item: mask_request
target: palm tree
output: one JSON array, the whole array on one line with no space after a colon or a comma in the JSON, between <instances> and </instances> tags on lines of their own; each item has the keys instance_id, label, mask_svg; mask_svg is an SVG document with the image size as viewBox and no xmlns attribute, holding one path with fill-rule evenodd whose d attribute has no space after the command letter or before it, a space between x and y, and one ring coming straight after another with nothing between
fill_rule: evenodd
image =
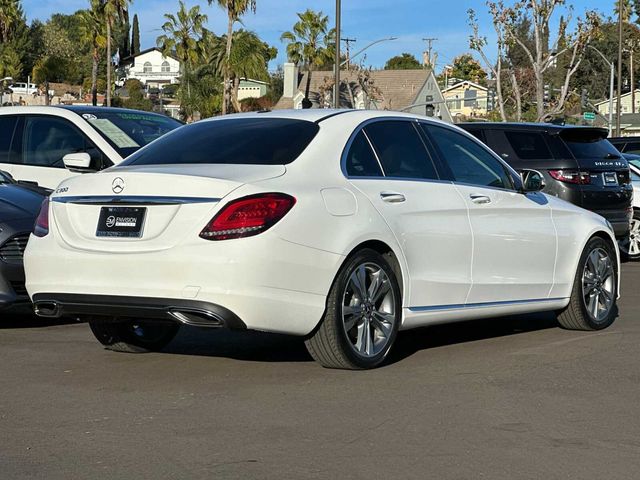
<instances>
[{"instance_id":1,"label":"palm tree","mask_svg":"<svg viewBox=\"0 0 640 480\"><path fill-rule=\"evenodd\" d=\"M115 23L119 21L124 21L127 17L127 13L128 5L132 0L101 0L102 6L102 11L104 15L106 25L107 53L107 89L106 96L107 106L111 106L111 67L112 57L111 52L112 30Z\"/></svg>"},{"instance_id":2,"label":"palm tree","mask_svg":"<svg viewBox=\"0 0 640 480\"><path fill-rule=\"evenodd\" d=\"M104 28L102 6L101 0L91 0L90 8L86 10L81 11L80 16L81 21L80 28L81 36L83 43L91 44L92 52L92 71L91 82L92 104L97 106L97 83L98 69L100 58L100 51L105 48L107 41L107 37Z\"/></svg>"},{"instance_id":3,"label":"palm tree","mask_svg":"<svg viewBox=\"0 0 640 480\"><path fill-rule=\"evenodd\" d=\"M256 9L256 0L208 0L209 5L215 2L227 12L228 24L226 39L226 61L224 71L224 91L222 109L222 115L226 114L231 94L230 75L230 67L231 53L233 38L233 26L249 9L255 13Z\"/></svg>"},{"instance_id":4,"label":"palm tree","mask_svg":"<svg viewBox=\"0 0 640 480\"><path fill-rule=\"evenodd\" d=\"M241 78L268 79L268 62L277 55L277 51L261 40L253 31L239 30L233 33L232 49L228 60L226 54L227 36L225 35L219 37L211 35L206 48L208 63L214 66L215 71L219 73L226 73L231 87L231 104L236 112L242 111L238 96Z\"/></svg>"},{"instance_id":5,"label":"palm tree","mask_svg":"<svg viewBox=\"0 0 640 480\"><path fill-rule=\"evenodd\" d=\"M9 41L12 32L14 28L15 23L19 21L22 17L22 10L19 3L19 0L0 0L0 43L5 43Z\"/></svg>"},{"instance_id":6,"label":"palm tree","mask_svg":"<svg viewBox=\"0 0 640 480\"><path fill-rule=\"evenodd\" d=\"M190 99L191 93L190 84L191 72L202 58L202 38L208 34L203 24L207 22L207 15L200 12L200 7L196 5L188 10L183 1L180 0L178 14L164 14L166 20L162 27L164 34L157 38L156 43L165 56L176 56L181 65L183 81L180 87L183 97L186 92L187 99ZM189 117L194 112L186 112ZM191 104L190 100L185 104Z\"/></svg>"},{"instance_id":7,"label":"palm tree","mask_svg":"<svg viewBox=\"0 0 640 480\"><path fill-rule=\"evenodd\" d=\"M302 103L303 108L311 108L312 104L309 98L311 78L313 69L330 62L335 54L335 47L333 39L335 34L335 29L328 30L329 18L320 11L318 12L308 9L303 13L298 13L299 21L294 24L292 31L283 32L280 40L288 42L287 53L289 61L301 66L307 70L307 82L305 92L305 97Z\"/></svg>"}]
</instances>

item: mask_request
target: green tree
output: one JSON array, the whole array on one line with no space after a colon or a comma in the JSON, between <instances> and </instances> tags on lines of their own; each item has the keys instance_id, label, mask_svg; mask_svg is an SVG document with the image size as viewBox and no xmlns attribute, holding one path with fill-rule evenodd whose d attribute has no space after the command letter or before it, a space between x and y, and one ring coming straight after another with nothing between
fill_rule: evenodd
<instances>
[{"instance_id":1,"label":"green tree","mask_svg":"<svg viewBox=\"0 0 640 480\"><path fill-rule=\"evenodd\" d=\"M103 20L102 5L100 0L91 0L90 9L82 11L81 18L82 19L81 28L82 41L87 44L91 45L91 56L92 60L91 79L91 83L92 105L97 105L97 89L98 69L102 51L106 46L107 41L105 27Z\"/></svg>"},{"instance_id":2,"label":"green tree","mask_svg":"<svg viewBox=\"0 0 640 480\"><path fill-rule=\"evenodd\" d=\"M486 72L478 61L474 59L471 54L466 53L458 56L453 59L452 68L449 74L452 78L471 81L482 85L486 84L487 73Z\"/></svg>"},{"instance_id":3,"label":"green tree","mask_svg":"<svg viewBox=\"0 0 640 480\"><path fill-rule=\"evenodd\" d=\"M256 9L256 0L208 0L209 5L215 2L220 7L226 11L228 23L227 22L226 47L226 62L224 70L223 80L224 90L223 94L222 115L226 114L229 104L231 96L230 66L234 24L244 15L250 10L255 13Z\"/></svg>"},{"instance_id":4,"label":"green tree","mask_svg":"<svg viewBox=\"0 0 640 480\"><path fill-rule=\"evenodd\" d=\"M21 76L23 71L23 67L20 56L11 46L9 46L4 48L0 49L0 78L9 77L15 79L19 79Z\"/></svg>"},{"instance_id":5,"label":"green tree","mask_svg":"<svg viewBox=\"0 0 640 480\"><path fill-rule=\"evenodd\" d=\"M321 12L308 9L304 12L297 14L299 19L294 25L292 31L283 32L280 39L288 43L286 48L288 60L307 70L307 81L303 103L303 108L311 108L312 104L309 98L312 70L334 59L335 53L335 31L328 28L328 17Z\"/></svg>"},{"instance_id":6,"label":"green tree","mask_svg":"<svg viewBox=\"0 0 640 480\"><path fill-rule=\"evenodd\" d=\"M48 56L41 57L36 63L33 69L32 74L33 81L43 86L45 93L45 105L49 105L50 101L49 94L49 82L53 79L58 79L64 73L60 70L64 68L58 57L46 55Z\"/></svg>"},{"instance_id":7,"label":"green tree","mask_svg":"<svg viewBox=\"0 0 640 480\"><path fill-rule=\"evenodd\" d=\"M131 48L131 54L136 55L140 53L140 38L139 23L137 14L134 14L133 21L132 31Z\"/></svg>"},{"instance_id":8,"label":"green tree","mask_svg":"<svg viewBox=\"0 0 640 480\"><path fill-rule=\"evenodd\" d=\"M226 51L227 39L225 35L219 37L209 34L205 50L208 57L208 63L214 66L216 72L222 74L227 71L229 81L232 85L231 98L232 106L236 112L241 112L241 105L238 99L239 86L242 78L249 78L268 81L268 62L277 56L277 50L265 43L253 32L242 30L234 31L231 54L227 60Z\"/></svg>"},{"instance_id":9,"label":"green tree","mask_svg":"<svg viewBox=\"0 0 640 480\"><path fill-rule=\"evenodd\" d=\"M107 43L106 49L107 63L107 88L106 101L108 107L111 103L111 85L112 55L111 48L113 39L112 36L112 30L117 22L123 22L127 17L127 11L130 0L102 0L103 4L103 13L105 18Z\"/></svg>"},{"instance_id":10,"label":"green tree","mask_svg":"<svg viewBox=\"0 0 640 480\"><path fill-rule=\"evenodd\" d=\"M423 68L419 61L413 55L409 53L402 53L401 55L395 56L389 59L386 63L384 69L387 70L400 70L419 69Z\"/></svg>"},{"instance_id":11,"label":"green tree","mask_svg":"<svg viewBox=\"0 0 640 480\"><path fill-rule=\"evenodd\" d=\"M180 0L178 13L174 14L164 14L166 21L162 26L163 34L156 39L157 45L165 56L175 55L181 64L181 84L178 96L183 104L185 115L189 120L193 115L194 111L192 107L194 103L191 98L192 92L191 86L194 80L193 71L203 57L203 37L206 33L204 26L207 20L207 15L201 13L198 4L188 10L184 2Z\"/></svg>"},{"instance_id":12,"label":"green tree","mask_svg":"<svg viewBox=\"0 0 640 480\"><path fill-rule=\"evenodd\" d=\"M24 16L19 0L0 0L0 43L6 43L10 41L12 34L15 30L17 23L21 21Z\"/></svg>"}]
</instances>

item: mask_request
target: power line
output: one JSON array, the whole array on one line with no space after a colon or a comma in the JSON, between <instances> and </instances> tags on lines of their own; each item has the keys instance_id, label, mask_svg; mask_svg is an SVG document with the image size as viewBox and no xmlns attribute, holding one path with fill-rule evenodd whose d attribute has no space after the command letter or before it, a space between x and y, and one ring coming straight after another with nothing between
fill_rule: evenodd
<instances>
[{"instance_id":1,"label":"power line","mask_svg":"<svg viewBox=\"0 0 640 480\"><path fill-rule=\"evenodd\" d=\"M341 41L343 41L346 45L346 60L347 70L349 70L350 64L350 57L351 59L350 52L350 47L351 43L354 43L358 40L354 38L342 38Z\"/></svg>"}]
</instances>

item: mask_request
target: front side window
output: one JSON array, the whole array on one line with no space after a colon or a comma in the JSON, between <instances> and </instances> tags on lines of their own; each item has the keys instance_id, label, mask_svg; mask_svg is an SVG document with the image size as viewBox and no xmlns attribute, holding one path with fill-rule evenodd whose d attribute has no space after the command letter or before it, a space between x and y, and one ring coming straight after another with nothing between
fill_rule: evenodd
<instances>
[{"instance_id":1,"label":"front side window","mask_svg":"<svg viewBox=\"0 0 640 480\"><path fill-rule=\"evenodd\" d=\"M185 126L160 138L148 147L133 154L122 165L187 164L242 164L265 165L284 165L293 162L309 145L319 130L319 126L315 122L278 118L237 118L235 119L207 120Z\"/></svg>"},{"instance_id":2,"label":"front side window","mask_svg":"<svg viewBox=\"0 0 640 480\"><path fill-rule=\"evenodd\" d=\"M22 157L22 163L33 166L64 168L63 157L69 153L82 152L86 150L86 140L83 134L65 119L52 117L26 116L23 132Z\"/></svg>"},{"instance_id":3,"label":"front side window","mask_svg":"<svg viewBox=\"0 0 640 480\"><path fill-rule=\"evenodd\" d=\"M379 164L363 131L360 131L353 140L346 158L346 167L347 175L351 177L379 177L383 176Z\"/></svg>"},{"instance_id":4,"label":"front side window","mask_svg":"<svg viewBox=\"0 0 640 480\"><path fill-rule=\"evenodd\" d=\"M431 125L421 124L422 128L429 134L440 153L441 158L449 168L456 182L488 187L513 189L512 181L507 171L500 161L479 144L464 135L447 128Z\"/></svg>"},{"instance_id":5,"label":"front side window","mask_svg":"<svg viewBox=\"0 0 640 480\"><path fill-rule=\"evenodd\" d=\"M375 149L386 177L417 179L439 179L437 172L421 139L412 122L402 121L382 121L368 124L364 129Z\"/></svg>"}]
</instances>

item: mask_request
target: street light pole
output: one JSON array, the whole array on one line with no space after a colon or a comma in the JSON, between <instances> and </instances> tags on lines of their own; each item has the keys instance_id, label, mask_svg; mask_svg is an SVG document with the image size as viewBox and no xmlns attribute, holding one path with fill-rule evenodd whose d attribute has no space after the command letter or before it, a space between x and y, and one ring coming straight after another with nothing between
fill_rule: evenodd
<instances>
[{"instance_id":1,"label":"street light pole","mask_svg":"<svg viewBox=\"0 0 640 480\"><path fill-rule=\"evenodd\" d=\"M364 51L377 44L382 42L395 40L398 38L393 36L391 37L383 38L370 43L366 46L358 51L340 64L341 67L348 63L349 61L363 53Z\"/></svg>"},{"instance_id":2,"label":"street light pole","mask_svg":"<svg viewBox=\"0 0 640 480\"><path fill-rule=\"evenodd\" d=\"M334 91L334 108L340 108L340 70L341 66L340 55L340 46L341 42L340 38L341 22L341 0L336 0L336 23L335 54Z\"/></svg>"},{"instance_id":3,"label":"street light pole","mask_svg":"<svg viewBox=\"0 0 640 480\"><path fill-rule=\"evenodd\" d=\"M606 64L610 67L610 77L609 100L609 114L608 118L609 124L609 137L611 137L613 133L613 106L614 86L615 68L614 63L609 61L603 53L598 49L591 45L587 45L592 49L598 53Z\"/></svg>"},{"instance_id":4,"label":"street light pole","mask_svg":"<svg viewBox=\"0 0 640 480\"><path fill-rule=\"evenodd\" d=\"M624 5L623 4L623 0L619 0L618 5L618 66L617 91L616 114L616 136L621 136L621 90L622 82L621 84L622 70L622 54L623 26L623 22L622 18Z\"/></svg>"}]
</instances>

